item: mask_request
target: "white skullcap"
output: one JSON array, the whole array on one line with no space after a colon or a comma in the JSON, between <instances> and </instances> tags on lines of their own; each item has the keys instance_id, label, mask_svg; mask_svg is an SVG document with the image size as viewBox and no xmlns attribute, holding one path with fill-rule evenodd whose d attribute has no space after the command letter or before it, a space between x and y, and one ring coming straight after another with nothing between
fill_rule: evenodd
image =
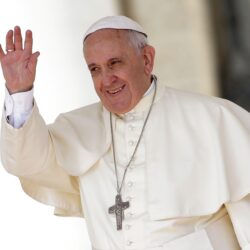
<instances>
[{"instance_id":1,"label":"white skullcap","mask_svg":"<svg viewBox=\"0 0 250 250\"><path fill-rule=\"evenodd\" d=\"M136 22L129 18L125 16L108 16L98 20L98 21L91 25L89 29L86 32L84 36L83 41L91 34L98 30L103 29L120 29L133 30L141 33L147 37L147 35L144 31L142 27Z\"/></svg>"}]
</instances>

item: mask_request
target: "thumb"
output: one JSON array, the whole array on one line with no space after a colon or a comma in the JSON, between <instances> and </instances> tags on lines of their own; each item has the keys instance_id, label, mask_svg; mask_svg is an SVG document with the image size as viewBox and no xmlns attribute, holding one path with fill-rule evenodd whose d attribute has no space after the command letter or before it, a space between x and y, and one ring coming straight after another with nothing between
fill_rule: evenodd
<instances>
[{"instance_id":1,"label":"thumb","mask_svg":"<svg viewBox=\"0 0 250 250\"><path fill-rule=\"evenodd\" d=\"M40 52L36 52L34 53L30 56L30 60L29 61L28 66L31 71L35 71L36 69L37 62L38 60L39 55L40 57Z\"/></svg>"},{"instance_id":2,"label":"thumb","mask_svg":"<svg viewBox=\"0 0 250 250\"><path fill-rule=\"evenodd\" d=\"M0 43L0 60L5 56L4 52Z\"/></svg>"}]
</instances>

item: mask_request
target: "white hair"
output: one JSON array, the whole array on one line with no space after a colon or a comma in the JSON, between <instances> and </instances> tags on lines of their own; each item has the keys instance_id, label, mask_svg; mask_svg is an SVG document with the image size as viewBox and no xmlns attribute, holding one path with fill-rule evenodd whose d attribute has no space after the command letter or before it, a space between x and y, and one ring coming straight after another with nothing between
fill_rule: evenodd
<instances>
[{"instance_id":1,"label":"white hair","mask_svg":"<svg viewBox=\"0 0 250 250\"><path fill-rule=\"evenodd\" d=\"M143 34L139 32L133 30L129 30L125 33L127 33L127 35L129 42L138 52L144 47L147 45L148 45L148 41L146 36Z\"/></svg>"}]
</instances>

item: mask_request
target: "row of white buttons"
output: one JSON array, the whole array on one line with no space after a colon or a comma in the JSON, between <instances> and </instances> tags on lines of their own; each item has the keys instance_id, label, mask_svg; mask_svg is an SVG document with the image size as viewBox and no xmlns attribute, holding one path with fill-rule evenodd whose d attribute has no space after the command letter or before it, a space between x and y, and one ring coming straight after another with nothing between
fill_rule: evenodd
<instances>
[{"instance_id":1,"label":"row of white buttons","mask_svg":"<svg viewBox=\"0 0 250 250\"><path fill-rule=\"evenodd\" d=\"M128 142L128 146L131 147L134 147L136 145L137 141L133 140L129 140ZM131 124L128 126L128 130L133 133L137 127ZM129 248L130 247L135 243L130 239L127 239L126 244ZM125 230L128 231L132 229L132 225L130 224L126 224L124 227ZM126 214L126 218L129 219L130 219L135 215L131 212L130 212ZM133 187L135 183L132 181L128 181L127 184L128 187L131 188ZM134 120L135 118L136 117L132 114L129 114L127 117L128 120ZM131 201L133 197L129 196L128 195L127 200ZM130 167L129 170L131 170L134 168ZM133 162L135 159L134 157ZM132 151L133 148L131 148Z\"/></svg>"},{"instance_id":2,"label":"row of white buttons","mask_svg":"<svg viewBox=\"0 0 250 250\"><path fill-rule=\"evenodd\" d=\"M126 214L126 218L130 218L134 215L132 214L134 213L130 212ZM134 242L130 240L129 239L126 243L127 246L131 246ZM134 183L131 181L130 180L127 184L127 186L131 188L132 187ZM125 230L130 230L132 226L128 224L125 225ZM127 200L131 201L132 197L128 196L127 199Z\"/></svg>"}]
</instances>

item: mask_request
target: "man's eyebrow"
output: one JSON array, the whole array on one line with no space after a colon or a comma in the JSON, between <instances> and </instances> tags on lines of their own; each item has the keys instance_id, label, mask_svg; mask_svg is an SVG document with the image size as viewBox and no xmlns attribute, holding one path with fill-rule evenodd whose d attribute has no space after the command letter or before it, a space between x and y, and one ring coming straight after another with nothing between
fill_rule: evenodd
<instances>
[{"instance_id":1,"label":"man's eyebrow","mask_svg":"<svg viewBox=\"0 0 250 250\"><path fill-rule=\"evenodd\" d=\"M88 64L88 68L90 68L94 66L96 66L96 64L94 63L90 63L92 64Z\"/></svg>"},{"instance_id":2,"label":"man's eyebrow","mask_svg":"<svg viewBox=\"0 0 250 250\"><path fill-rule=\"evenodd\" d=\"M108 60L108 61L117 60L122 60L122 57L113 57Z\"/></svg>"},{"instance_id":3,"label":"man's eyebrow","mask_svg":"<svg viewBox=\"0 0 250 250\"><path fill-rule=\"evenodd\" d=\"M109 59L108 58L108 62L115 60L122 60L122 57L113 57ZM90 63L89 65L88 63L88 68L89 68L93 67L97 65L96 63Z\"/></svg>"}]
</instances>

